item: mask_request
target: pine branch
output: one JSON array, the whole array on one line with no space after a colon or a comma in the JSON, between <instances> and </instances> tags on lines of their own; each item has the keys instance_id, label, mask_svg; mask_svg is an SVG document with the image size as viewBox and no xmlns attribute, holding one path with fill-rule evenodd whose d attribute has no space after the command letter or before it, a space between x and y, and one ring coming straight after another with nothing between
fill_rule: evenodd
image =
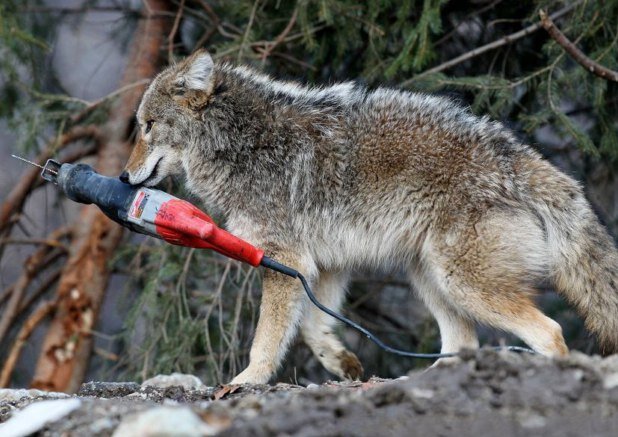
<instances>
[{"instance_id":1,"label":"pine branch","mask_svg":"<svg viewBox=\"0 0 618 437\"><path fill-rule=\"evenodd\" d=\"M419 79L428 75L444 71L454 66L469 60L487 52L501 47L523 38L533 33L542 28L541 23L535 23L517 32L505 36L499 39L480 47L474 49L470 51L423 72L401 83L400 86L407 87ZM578 0L565 7L551 15L551 19L556 19L565 15L582 3L582 0Z\"/></svg>"},{"instance_id":2,"label":"pine branch","mask_svg":"<svg viewBox=\"0 0 618 437\"><path fill-rule=\"evenodd\" d=\"M539 14L542 26L555 41L577 62L587 70L599 77L615 82L618 82L618 72L614 71L599 64L587 56L556 27L551 17L547 15L544 10L540 10Z\"/></svg>"},{"instance_id":3,"label":"pine branch","mask_svg":"<svg viewBox=\"0 0 618 437\"><path fill-rule=\"evenodd\" d=\"M237 57L237 62L240 64L247 41L250 32L253 25L257 10L259 4L259 0L255 0L251 12L248 23L243 34L240 46Z\"/></svg>"}]
</instances>

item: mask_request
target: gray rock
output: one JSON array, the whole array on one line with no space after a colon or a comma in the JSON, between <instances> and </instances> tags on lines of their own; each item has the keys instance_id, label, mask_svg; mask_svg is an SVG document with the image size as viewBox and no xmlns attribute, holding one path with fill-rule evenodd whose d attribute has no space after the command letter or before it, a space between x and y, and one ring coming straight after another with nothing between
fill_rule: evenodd
<instances>
[{"instance_id":1,"label":"gray rock","mask_svg":"<svg viewBox=\"0 0 618 437\"><path fill-rule=\"evenodd\" d=\"M145 381L141 385L142 388L149 387L165 388L172 387L181 387L187 390L196 390L205 389L206 387L203 383L197 376L179 373L173 373L169 375L158 375Z\"/></svg>"},{"instance_id":2,"label":"gray rock","mask_svg":"<svg viewBox=\"0 0 618 437\"><path fill-rule=\"evenodd\" d=\"M26 400L45 399L61 399L71 397L67 393L49 392L33 389L0 389L0 403L5 402L14 403Z\"/></svg>"},{"instance_id":3,"label":"gray rock","mask_svg":"<svg viewBox=\"0 0 618 437\"><path fill-rule=\"evenodd\" d=\"M187 407L181 407L161 406L128 416L123 420L113 434L113 437L156 436L167 435L196 436L205 436L214 435L222 429L220 427L209 425L203 422L196 413Z\"/></svg>"},{"instance_id":4,"label":"gray rock","mask_svg":"<svg viewBox=\"0 0 618 437\"><path fill-rule=\"evenodd\" d=\"M78 396L93 396L107 398L123 397L140 390L140 384L133 382L91 382L83 383L78 392Z\"/></svg>"}]
</instances>

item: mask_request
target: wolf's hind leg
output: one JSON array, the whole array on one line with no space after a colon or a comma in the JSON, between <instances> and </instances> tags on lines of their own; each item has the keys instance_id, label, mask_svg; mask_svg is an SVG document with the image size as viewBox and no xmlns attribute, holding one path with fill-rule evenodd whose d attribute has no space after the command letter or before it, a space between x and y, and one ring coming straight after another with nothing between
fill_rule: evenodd
<instances>
[{"instance_id":1,"label":"wolf's hind leg","mask_svg":"<svg viewBox=\"0 0 618 437\"><path fill-rule=\"evenodd\" d=\"M427 308L435 318L439 328L441 340L441 353L456 353L463 349L475 349L479 347L479 343L474 322L467 314L463 313L444 297L444 294L434 282L425 277L420 272L416 272L411 276L411 280L417 289L417 293ZM460 361L455 357L437 359L433 366L454 363Z\"/></svg>"},{"instance_id":2,"label":"wolf's hind leg","mask_svg":"<svg viewBox=\"0 0 618 437\"><path fill-rule=\"evenodd\" d=\"M296 332L303 309L307 301L299 281L271 270L266 269L264 273L262 297L258 322L250 353L250 361L249 366L232 380L232 384L250 383L255 384L264 384L273 376L286 352L290 342ZM275 258L282 263L300 271L308 273L306 277L310 278L309 272L314 271L313 265L309 265L294 254L278 252Z\"/></svg>"},{"instance_id":3,"label":"wolf's hind leg","mask_svg":"<svg viewBox=\"0 0 618 437\"><path fill-rule=\"evenodd\" d=\"M547 248L543 231L533 218L521 212L512 211L508 213L498 213L482 218L467 230L462 229L455 235L441 241L436 241L430 267L435 278L446 292L447 298L465 314L480 322L515 334L536 351L549 356L564 355L569 352L563 338L560 325L542 313L535 305L531 298L535 291L535 285L549 270Z\"/></svg>"},{"instance_id":4,"label":"wolf's hind leg","mask_svg":"<svg viewBox=\"0 0 618 437\"><path fill-rule=\"evenodd\" d=\"M346 349L333 331L336 320L316 307L312 305L308 309L301 326L301 331L305 342L325 368L341 378L350 379L360 379L363 374L363 368L356 355ZM345 288L349 280L349 274L342 272L321 272L314 292L318 300L332 310L338 312L345 295Z\"/></svg>"},{"instance_id":5,"label":"wolf's hind leg","mask_svg":"<svg viewBox=\"0 0 618 437\"><path fill-rule=\"evenodd\" d=\"M479 344L474 322L469 316L462 314L454 309L450 304L440 297L435 295L423 299L426 305L438 323L441 339L441 353L455 353L463 349L475 349L479 347Z\"/></svg>"},{"instance_id":6,"label":"wolf's hind leg","mask_svg":"<svg viewBox=\"0 0 618 437\"><path fill-rule=\"evenodd\" d=\"M534 350L548 356L564 356L569 352L565 343L560 325L556 322L542 313L527 295L526 289L523 285L510 293L502 293L498 291L494 296L484 298L482 293L472 294L465 302L466 311L479 322L513 333L520 338Z\"/></svg>"}]
</instances>

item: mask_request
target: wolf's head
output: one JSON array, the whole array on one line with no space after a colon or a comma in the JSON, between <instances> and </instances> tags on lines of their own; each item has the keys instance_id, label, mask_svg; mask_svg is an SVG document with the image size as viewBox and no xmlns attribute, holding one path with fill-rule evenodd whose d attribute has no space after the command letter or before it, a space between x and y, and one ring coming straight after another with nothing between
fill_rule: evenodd
<instances>
[{"instance_id":1,"label":"wolf's head","mask_svg":"<svg viewBox=\"0 0 618 437\"><path fill-rule=\"evenodd\" d=\"M183 169L182 162L191 138L196 135L191 130L201 109L208 103L214 87L214 64L210 55L201 49L180 63L166 69L157 76L145 92L137 113L137 119L139 130L137 141L120 179L134 185L142 184L148 186L154 186L167 176L181 173Z\"/></svg>"}]
</instances>

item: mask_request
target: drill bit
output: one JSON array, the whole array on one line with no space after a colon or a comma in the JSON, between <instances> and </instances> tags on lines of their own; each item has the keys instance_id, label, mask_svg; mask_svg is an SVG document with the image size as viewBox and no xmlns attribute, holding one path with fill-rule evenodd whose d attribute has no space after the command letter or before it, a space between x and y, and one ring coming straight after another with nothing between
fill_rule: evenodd
<instances>
[{"instance_id":1,"label":"drill bit","mask_svg":"<svg viewBox=\"0 0 618 437\"><path fill-rule=\"evenodd\" d=\"M21 157L11 154L12 157L20 160L42 169L50 172L54 174L58 175L58 172L54 170L42 166L38 164Z\"/></svg>"}]
</instances>

